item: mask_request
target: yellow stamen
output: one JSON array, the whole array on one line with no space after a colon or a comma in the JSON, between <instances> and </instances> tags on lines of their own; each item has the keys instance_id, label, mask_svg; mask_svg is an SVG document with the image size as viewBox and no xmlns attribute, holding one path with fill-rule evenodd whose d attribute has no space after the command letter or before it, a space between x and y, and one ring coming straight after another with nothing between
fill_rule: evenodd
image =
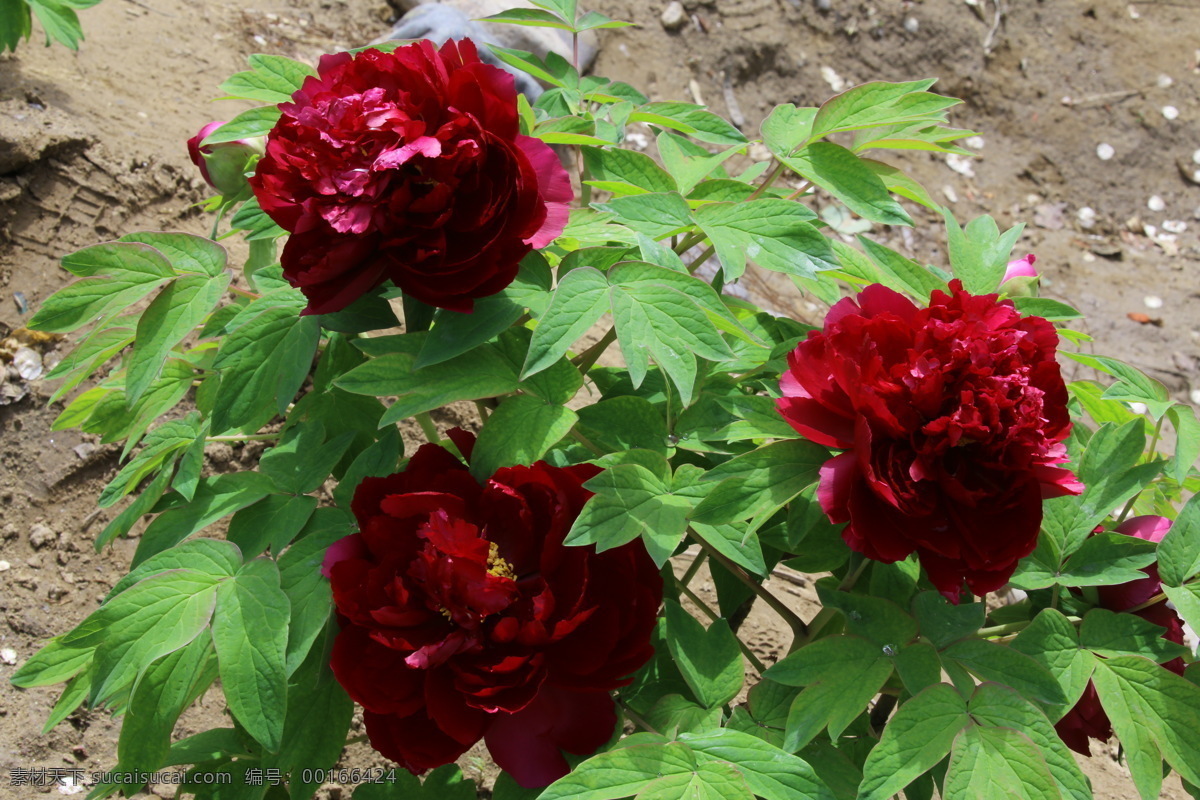
<instances>
[{"instance_id":1,"label":"yellow stamen","mask_svg":"<svg viewBox=\"0 0 1200 800\"><path fill-rule=\"evenodd\" d=\"M495 576L509 579L515 581L517 577L515 572L510 564L505 560L499 556L499 549L497 543L491 542L489 549L489 554L487 562L488 566L488 573Z\"/></svg>"}]
</instances>

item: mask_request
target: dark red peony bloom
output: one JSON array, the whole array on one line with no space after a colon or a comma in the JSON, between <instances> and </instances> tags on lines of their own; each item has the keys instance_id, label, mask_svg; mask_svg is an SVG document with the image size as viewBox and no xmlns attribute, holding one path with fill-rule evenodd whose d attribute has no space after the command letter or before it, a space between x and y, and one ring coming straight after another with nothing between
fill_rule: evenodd
<instances>
[{"instance_id":1,"label":"dark red peony bloom","mask_svg":"<svg viewBox=\"0 0 1200 800\"><path fill-rule=\"evenodd\" d=\"M461 462L440 446L424 445L401 473L362 481L351 504L361 532L337 541L324 559L341 625L331 661L334 672L351 697L363 706L369 740L379 752L416 773L451 762L483 737L497 764L526 787L546 786L569 770L561 751L589 755L610 739L617 721L611 692L653 655L650 639L663 592L660 574L639 542L596 554L594 547L566 547L562 541L591 493L581 486L600 469L586 465L559 469L543 463L501 469L481 487ZM452 436L468 456L474 438L458 430Z\"/></svg>"},{"instance_id":2,"label":"dark red peony bloom","mask_svg":"<svg viewBox=\"0 0 1200 800\"><path fill-rule=\"evenodd\" d=\"M1100 702L1093 683L1089 681L1084 693L1074 707L1055 724L1058 734L1069 747L1082 755L1090 756L1089 737L1106 742L1113 734L1110 721ZM1148 577L1118 585L1098 587L1099 607L1117 612L1126 611L1141 605L1161 593L1162 587L1156 563L1142 569ZM1179 616L1164 600L1132 613L1164 628L1163 638L1178 644L1184 644L1183 623ZM1165 517L1151 515L1131 518L1115 528L1116 532L1159 543L1171 527L1171 521ZM1180 657L1162 665L1181 676L1186 666Z\"/></svg>"},{"instance_id":3,"label":"dark red peony bloom","mask_svg":"<svg viewBox=\"0 0 1200 800\"><path fill-rule=\"evenodd\" d=\"M777 407L794 429L818 444L847 451L826 462L821 471L818 499L832 523L848 523L842 536L853 550L888 564L916 552L931 581L948 600L957 603L963 582L977 595L1000 588L1010 578L1018 561L1033 550L1040 527L1043 498L1081 492L1082 487L1070 472L1056 465L1067 460L1063 442L1070 430L1066 390L1055 358L1057 335L1051 323L1036 317L1022 318L1010 301L999 302L996 295L973 296L954 280L950 294L934 291L928 309L881 285L868 286L855 298L843 299L828 312L823 331L815 331L790 354Z\"/></svg>"},{"instance_id":4,"label":"dark red peony bloom","mask_svg":"<svg viewBox=\"0 0 1200 800\"><path fill-rule=\"evenodd\" d=\"M388 279L417 300L444 308L470 312L474 299L494 294L514 281L520 260L534 248L545 247L563 231L573 193L568 176L547 144L519 133L516 92L511 74L480 61L472 41L447 42L438 50L426 40L386 53L376 50L323 56L316 76L308 78L289 104L281 104L282 117L268 137L267 151L251 182L262 209L291 234L280 258L286 277L309 298L306 314L338 311Z\"/></svg>"}]
</instances>

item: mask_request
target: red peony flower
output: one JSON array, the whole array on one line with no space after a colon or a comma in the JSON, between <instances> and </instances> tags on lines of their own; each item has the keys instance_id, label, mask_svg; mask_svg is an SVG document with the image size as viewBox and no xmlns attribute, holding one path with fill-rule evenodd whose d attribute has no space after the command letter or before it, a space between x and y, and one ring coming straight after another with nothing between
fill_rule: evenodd
<instances>
[{"instance_id":1,"label":"red peony flower","mask_svg":"<svg viewBox=\"0 0 1200 800\"><path fill-rule=\"evenodd\" d=\"M1082 755L1090 756L1089 737L1106 742L1113 734L1111 723L1101 704L1093 683L1089 681L1084 693L1074 707L1055 724L1058 734L1069 747ZM1156 564L1152 564L1142 570L1148 577L1118 585L1098 587L1099 607L1118 612L1129 610L1145 603L1163 591ZM1161 637L1177 644L1184 644L1183 621L1165 600L1132 613L1166 629ZM1132 536L1156 543L1160 542L1172 525L1171 520L1163 517L1150 515L1130 518L1116 528L1115 532ZM1181 676L1186 666L1180 657L1162 665Z\"/></svg>"},{"instance_id":2,"label":"red peony flower","mask_svg":"<svg viewBox=\"0 0 1200 800\"><path fill-rule=\"evenodd\" d=\"M386 53L376 50L323 56L316 76L307 78L268 137L267 151L251 182L262 209L291 234L280 258L286 276L310 301L305 313L337 312L388 278L411 297L449 310L471 311L474 299L494 294L514 281L520 260L532 249L546 246L562 232L573 195L568 176L548 144L520 134L513 76L479 60L472 41L447 42L438 50L426 40Z\"/></svg>"},{"instance_id":3,"label":"red peony flower","mask_svg":"<svg viewBox=\"0 0 1200 800\"><path fill-rule=\"evenodd\" d=\"M662 594L662 577L638 542L596 554L594 547L565 547L562 541L591 493L581 485L600 471L591 465L557 468L544 463L501 469L481 487L461 462L440 446L424 445L401 474L363 480L351 504L361 531L330 546L325 562L341 624L332 659L333 671L350 696L364 707L367 732L374 749L416 773L451 762L483 737L497 764L526 787L546 786L569 770L561 751L589 755L609 740L617 720L610 691L620 686L654 654L650 640ZM456 430L451 436L467 457L475 438Z\"/></svg>"},{"instance_id":4,"label":"red peony flower","mask_svg":"<svg viewBox=\"0 0 1200 800\"><path fill-rule=\"evenodd\" d=\"M848 523L842 536L853 550L888 564L916 552L931 581L952 603L958 601L963 582L977 595L1000 588L1035 545L1040 526L1043 498L1081 492L1082 487L1070 472L1055 465L1068 460L1063 442L1070 430L1065 387L1055 358L1057 335L1051 323L1038 317L1022 318L1010 302L998 302L996 295L973 296L954 280L950 294L934 291L928 308L919 308L901 295L881 285L868 286L855 298L842 299L827 314L823 331L815 331L790 354L777 407L793 428L817 444L848 451L827 461L821 471L818 499L832 523Z\"/></svg>"}]
</instances>

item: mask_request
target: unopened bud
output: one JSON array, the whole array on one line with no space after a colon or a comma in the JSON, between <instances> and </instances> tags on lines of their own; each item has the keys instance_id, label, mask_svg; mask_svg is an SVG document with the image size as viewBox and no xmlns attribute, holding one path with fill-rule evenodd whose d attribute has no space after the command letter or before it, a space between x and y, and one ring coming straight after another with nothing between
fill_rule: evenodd
<instances>
[{"instance_id":1,"label":"unopened bud","mask_svg":"<svg viewBox=\"0 0 1200 800\"><path fill-rule=\"evenodd\" d=\"M206 125L186 143L192 161L200 170L206 182L224 196L234 196L246 186L246 172L253 159L265 153L265 138L259 137L200 146L202 141L225 123L220 121L214 121Z\"/></svg>"}]
</instances>

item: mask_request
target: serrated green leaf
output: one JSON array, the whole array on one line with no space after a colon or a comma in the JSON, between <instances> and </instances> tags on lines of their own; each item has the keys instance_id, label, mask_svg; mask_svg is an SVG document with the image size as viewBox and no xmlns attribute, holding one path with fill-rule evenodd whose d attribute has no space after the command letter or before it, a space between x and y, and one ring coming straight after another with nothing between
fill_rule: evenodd
<instances>
[{"instance_id":1,"label":"serrated green leaf","mask_svg":"<svg viewBox=\"0 0 1200 800\"><path fill-rule=\"evenodd\" d=\"M804 440L792 439L770 444L730 460L709 471L703 480L718 483L696 509L692 516L695 521L715 524L749 518L766 518L785 505L805 488L816 481L820 467L828 458L827 450Z\"/></svg>"},{"instance_id":2,"label":"serrated green leaf","mask_svg":"<svg viewBox=\"0 0 1200 800\"><path fill-rule=\"evenodd\" d=\"M1188 654L1189 648L1163 638L1164 628L1134 614L1114 612L1106 609L1094 608L1085 615L1079 631L1080 646L1102 656L1139 655L1161 663Z\"/></svg>"},{"instance_id":3,"label":"serrated green leaf","mask_svg":"<svg viewBox=\"0 0 1200 800\"><path fill-rule=\"evenodd\" d=\"M64 257L61 262L65 268L84 279L72 283L47 298L28 324L28 328L50 332L69 332L111 313L123 310L144 297L174 276L170 263L158 250L140 243L114 243L90 247Z\"/></svg>"},{"instance_id":4,"label":"serrated green leaf","mask_svg":"<svg viewBox=\"0 0 1200 800\"><path fill-rule=\"evenodd\" d=\"M667 601L665 607L668 637L667 641L670 652L697 700L706 708L718 707L732 700L742 688L744 677L743 658L735 636L724 619L718 619L707 628L675 602Z\"/></svg>"},{"instance_id":5,"label":"serrated green leaf","mask_svg":"<svg viewBox=\"0 0 1200 800\"><path fill-rule=\"evenodd\" d=\"M1085 690L1094 666L1094 659L1087 651L1080 649L1078 633L1074 625L1060 612L1054 609L1044 609L1008 644L1011 648L1030 657L1048 669L1058 682L1066 701L1060 706L1046 706L1048 717L1055 721L1063 716L1073 707Z\"/></svg>"},{"instance_id":6,"label":"serrated green leaf","mask_svg":"<svg viewBox=\"0 0 1200 800\"><path fill-rule=\"evenodd\" d=\"M970 800L991 795L1000 787L1008 797L1018 800L1061 800L1062 796L1041 752L1028 737L1021 733L1007 728L989 728L969 726L958 734L951 753L944 786L944 797L948 800Z\"/></svg>"},{"instance_id":7,"label":"serrated green leaf","mask_svg":"<svg viewBox=\"0 0 1200 800\"><path fill-rule=\"evenodd\" d=\"M20 666L9 679L12 684L20 688L28 688L49 685L69 680L82 671L92 662L94 647L73 647L63 644L60 637L51 640Z\"/></svg>"},{"instance_id":8,"label":"serrated green leaf","mask_svg":"<svg viewBox=\"0 0 1200 800\"><path fill-rule=\"evenodd\" d=\"M921 635L940 648L974 633L982 627L985 621L986 611L984 603L968 602L955 605L951 604L937 592L930 591L918 594L913 600L913 612L917 619Z\"/></svg>"},{"instance_id":9,"label":"serrated green leaf","mask_svg":"<svg viewBox=\"0 0 1200 800\"><path fill-rule=\"evenodd\" d=\"M949 753L956 737L970 722L965 701L954 688L945 684L937 684L926 689L902 705L886 726L879 743L869 754L863 768L863 780L859 787L859 800L886 800L938 763Z\"/></svg>"},{"instance_id":10,"label":"serrated green leaf","mask_svg":"<svg viewBox=\"0 0 1200 800\"><path fill-rule=\"evenodd\" d=\"M132 353L127 364L126 382L127 404L135 404L160 372L172 348L179 344L191 331L202 323L222 297L232 278L227 273L215 278L204 276L183 276L167 284L139 317Z\"/></svg>"},{"instance_id":11,"label":"serrated green leaf","mask_svg":"<svg viewBox=\"0 0 1200 800\"><path fill-rule=\"evenodd\" d=\"M936 648L931 644L924 642L917 642L906 646L898 651L894 660L895 669L905 688L911 694L916 694L928 687L940 683L942 667Z\"/></svg>"},{"instance_id":12,"label":"serrated green leaf","mask_svg":"<svg viewBox=\"0 0 1200 800\"><path fill-rule=\"evenodd\" d=\"M525 379L557 362L567 351L600 317L608 307L608 283L602 273L590 266L572 270L561 277L545 311L539 319L531 340L529 353L520 374Z\"/></svg>"},{"instance_id":13,"label":"serrated green leaf","mask_svg":"<svg viewBox=\"0 0 1200 800\"><path fill-rule=\"evenodd\" d=\"M222 83L220 88L231 96L276 104L289 102L296 91L300 89L306 78L317 73L304 63L276 55L253 54L249 58L251 70L237 73Z\"/></svg>"},{"instance_id":14,"label":"serrated green leaf","mask_svg":"<svg viewBox=\"0 0 1200 800\"><path fill-rule=\"evenodd\" d=\"M277 554L299 533L317 507L318 498L304 495L271 494L235 513L230 520L227 538L241 549L247 558L253 558L263 553L269 548L272 554Z\"/></svg>"},{"instance_id":15,"label":"serrated green leaf","mask_svg":"<svg viewBox=\"0 0 1200 800\"><path fill-rule=\"evenodd\" d=\"M649 781L668 775L689 773L696 768L696 758L689 747L679 742L658 744L641 744L618 748L591 757L545 789L538 800L617 800L637 793Z\"/></svg>"},{"instance_id":16,"label":"serrated green leaf","mask_svg":"<svg viewBox=\"0 0 1200 800\"><path fill-rule=\"evenodd\" d=\"M218 610L214 617L212 635L218 658L221 682L230 710L241 725L269 752L278 752L282 744L283 723L287 705L287 682L285 659L290 603L279 585L279 573L274 561L257 559L246 564L237 575L221 584L217 593Z\"/></svg>"},{"instance_id":17,"label":"serrated green leaf","mask_svg":"<svg viewBox=\"0 0 1200 800\"><path fill-rule=\"evenodd\" d=\"M868 220L883 224L912 226L912 220L905 210L892 198L882 180L854 154L840 145L819 141L805 146L794 155L780 158L802 177L830 193L857 214Z\"/></svg>"},{"instance_id":18,"label":"serrated green leaf","mask_svg":"<svg viewBox=\"0 0 1200 800\"><path fill-rule=\"evenodd\" d=\"M126 495L136 489L140 482L152 472L159 469L169 470L182 453L202 436L203 428L198 415L194 413L182 420L169 420L148 433L138 454L123 467L99 495L98 505L103 508L109 507Z\"/></svg>"},{"instance_id":19,"label":"serrated green leaf","mask_svg":"<svg viewBox=\"0 0 1200 800\"><path fill-rule=\"evenodd\" d=\"M734 203L710 203L697 208L693 213L696 222L710 238L724 269L726 281L734 281L741 277L748 259L767 269L801 277L815 278L819 272L839 268L829 241L811 222L816 217L807 207L792 201L776 199L759 199Z\"/></svg>"},{"instance_id":20,"label":"serrated green leaf","mask_svg":"<svg viewBox=\"0 0 1200 800\"><path fill-rule=\"evenodd\" d=\"M816 139L835 132L887 125L925 116L962 102L951 98L939 98L924 91L935 83L935 78L904 83L872 82L856 86L836 95L821 105L814 118L810 138ZM938 98L942 103L930 102L930 98Z\"/></svg>"},{"instance_id":21,"label":"serrated green leaf","mask_svg":"<svg viewBox=\"0 0 1200 800\"><path fill-rule=\"evenodd\" d=\"M1200 572L1200 493L1189 499L1158 546L1157 555L1159 573L1163 583L1169 586L1179 586Z\"/></svg>"},{"instance_id":22,"label":"serrated green leaf","mask_svg":"<svg viewBox=\"0 0 1200 800\"><path fill-rule=\"evenodd\" d=\"M519 395L505 399L492 413L480 433L474 448L471 461L471 472L479 480L486 480L501 467L519 464L529 465L542 458L546 452L570 432L578 418L577 414L572 410L529 395Z\"/></svg>"},{"instance_id":23,"label":"serrated green leaf","mask_svg":"<svg viewBox=\"0 0 1200 800\"><path fill-rule=\"evenodd\" d=\"M904 257L898 253L859 235L858 240L879 270L891 280L884 281L895 288L898 283L901 290L927 303L932 291L948 291L947 284L928 269Z\"/></svg>"},{"instance_id":24,"label":"serrated green leaf","mask_svg":"<svg viewBox=\"0 0 1200 800\"><path fill-rule=\"evenodd\" d=\"M895 650L915 638L917 631L917 622L898 605L886 599L833 590L823 584L817 584L818 594L823 605L838 610L844 616L847 631L870 640L881 646L887 646Z\"/></svg>"},{"instance_id":25,"label":"serrated green leaf","mask_svg":"<svg viewBox=\"0 0 1200 800\"><path fill-rule=\"evenodd\" d=\"M1067 701L1058 682L1046 667L1026 655L1006 646L980 639L967 639L953 644L941 651L943 660L952 660L986 681L992 681L1011 687L1025 696L1049 705L1063 705Z\"/></svg>"}]
</instances>

